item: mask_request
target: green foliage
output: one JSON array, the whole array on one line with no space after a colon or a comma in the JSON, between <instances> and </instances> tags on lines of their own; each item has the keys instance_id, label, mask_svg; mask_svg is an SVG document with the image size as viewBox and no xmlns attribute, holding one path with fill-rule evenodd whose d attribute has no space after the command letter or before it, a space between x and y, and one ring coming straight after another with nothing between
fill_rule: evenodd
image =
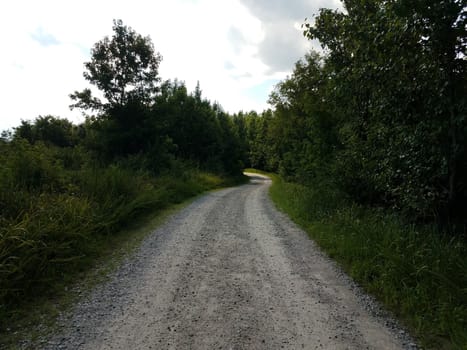
<instances>
[{"instance_id":1,"label":"green foliage","mask_svg":"<svg viewBox=\"0 0 467 350\"><path fill-rule=\"evenodd\" d=\"M269 118L261 117L247 123L251 166L277 171L286 178L301 183L314 183L317 178L332 182L357 203L394 208L418 222L438 222L446 229L463 233L465 229L465 212L461 209L467 205L466 179L467 175L466 159L467 109L466 12L463 2L454 0L435 3L428 1L411 2L405 1L345 1L346 13L323 9L316 18L314 24L304 23L305 35L310 39L318 39L325 50L325 55L311 53L296 64L293 74L278 84L269 99L275 110Z\"/></svg>"},{"instance_id":2,"label":"green foliage","mask_svg":"<svg viewBox=\"0 0 467 350\"><path fill-rule=\"evenodd\" d=\"M156 85L159 79L158 74L159 65L162 58L160 54L155 52L153 45L149 37L144 37L137 33L130 27L124 25L121 20L114 20L113 30L114 34L112 38L106 37L95 44L91 52L91 61L86 63L84 75L85 79L102 91L107 101L103 102L93 96L88 88L82 92L76 92L69 96L76 102L72 107L102 111L108 111L113 108L124 106L131 101L150 102L157 90Z\"/></svg>"},{"instance_id":3,"label":"green foliage","mask_svg":"<svg viewBox=\"0 0 467 350\"><path fill-rule=\"evenodd\" d=\"M420 218L436 218L440 220L460 220L454 208L465 202L465 182L466 86L466 62L461 55L465 52L466 22L465 6L459 1L448 1L438 4L428 1L421 1L414 4L405 1L389 2L374 1L345 1L347 14L322 9L314 26L307 24L305 34L311 39L318 39L329 52L325 62L332 78L324 93L330 112L338 116L339 139L343 146L343 152L337 156L336 169L342 169L343 187L357 199L370 203L381 200Z\"/></svg>"},{"instance_id":4,"label":"green foliage","mask_svg":"<svg viewBox=\"0 0 467 350\"><path fill-rule=\"evenodd\" d=\"M342 195L333 188L318 182L310 186L307 186L286 182L275 176L271 190L271 196L275 203L305 229L309 232L312 238L333 258L337 260L358 283L381 300L412 329L426 347L433 348L465 348L467 344L467 288L467 280L465 272L467 265L467 252L464 242L460 239L444 236L429 227L421 228L406 225L395 216L373 209L366 209L341 199Z\"/></svg>"},{"instance_id":5,"label":"green foliage","mask_svg":"<svg viewBox=\"0 0 467 350\"><path fill-rule=\"evenodd\" d=\"M201 96L199 85L194 93L188 94L185 84L175 81L165 81L161 87L161 94L157 96L151 113L163 126L163 130L173 144L174 157L188 160L200 167L208 170L235 175L239 174L243 166L244 151L241 146L241 141L232 118L222 110L218 104L212 104Z\"/></svg>"},{"instance_id":6,"label":"green foliage","mask_svg":"<svg viewBox=\"0 0 467 350\"><path fill-rule=\"evenodd\" d=\"M87 110L96 110L98 114L88 118L84 127L86 134L83 141L86 147L94 151L98 160L105 164L113 162L131 163L157 174L163 172L175 158L189 161L204 169L238 175L242 169L246 151L241 148L241 142L231 118L218 104L214 104L203 98L199 83L193 93L188 93L184 83L168 80L159 85L158 69L161 57L155 50L149 37L143 37L119 21L114 21L114 34L111 40L107 37L95 44L91 54L92 60L85 64L86 70L84 74L86 79L101 90L107 100L103 102L93 97L90 90L70 95L77 103L71 106ZM28 133L30 125L24 125L22 136Z\"/></svg>"},{"instance_id":7,"label":"green foliage","mask_svg":"<svg viewBox=\"0 0 467 350\"><path fill-rule=\"evenodd\" d=\"M28 140L31 144L40 141L50 145L54 145L60 147L68 147L76 145L84 132L82 128L75 126L67 119L62 119L51 116L40 117L40 116L33 123L29 121L22 121L20 126L16 127L14 130L14 138L20 138Z\"/></svg>"},{"instance_id":8,"label":"green foliage","mask_svg":"<svg viewBox=\"0 0 467 350\"><path fill-rule=\"evenodd\" d=\"M246 114L240 113L234 116L234 121L238 128L238 133L244 137L244 143L240 146L247 151L247 158L245 158L245 164L250 167L268 170L276 169L276 160L273 153L272 144L272 139L269 134L270 124L273 116L271 110L267 110L259 115L256 112L252 111Z\"/></svg>"},{"instance_id":9,"label":"green foliage","mask_svg":"<svg viewBox=\"0 0 467 350\"><path fill-rule=\"evenodd\" d=\"M91 61L85 64L84 78L99 89L105 97L105 102L93 97L90 89L69 95L76 103L70 107L98 111L98 115L88 119L88 126L93 137L89 146L94 147L95 151L99 153L101 159L107 161L126 156L152 152L155 148L160 148L159 153L163 153L170 142L161 132L161 128L157 124L157 117L150 113L160 79L158 75L158 70L161 59L161 55L155 51L151 39L140 35L131 28L124 25L121 20L115 20L113 28L114 34L112 38L106 37L94 45L91 54ZM165 154L159 158L166 158ZM160 168L159 165L152 168Z\"/></svg>"},{"instance_id":10,"label":"green foliage","mask_svg":"<svg viewBox=\"0 0 467 350\"><path fill-rule=\"evenodd\" d=\"M92 167L90 162L82 159L88 155L75 152L67 155L71 158L78 157L73 163L81 165L76 168L65 168L59 158L63 156L63 149L48 147L41 143L30 144L25 140L19 139L9 143L0 144L0 160L3 166L0 172L0 303L0 322L17 304L28 300L33 296L51 292L56 282L88 267L99 254L99 246L141 215L161 209L207 190L224 185L221 177L196 170L180 161L168 175L156 177L147 172L134 170L117 164L104 167Z\"/></svg>"}]
</instances>

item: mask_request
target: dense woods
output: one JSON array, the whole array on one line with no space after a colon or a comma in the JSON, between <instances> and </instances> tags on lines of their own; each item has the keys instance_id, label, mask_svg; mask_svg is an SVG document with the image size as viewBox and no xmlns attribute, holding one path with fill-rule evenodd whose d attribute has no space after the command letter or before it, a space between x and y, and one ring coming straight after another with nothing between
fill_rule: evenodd
<instances>
[{"instance_id":1,"label":"dense woods","mask_svg":"<svg viewBox=\"0 0 467 350\"><path fill-rule=\"evenodd\" d=\"M270 98L274 113L266 112L257 119L254 114L246 117L249 126L250 160L252 166L278 172L287 179L305 184L326 181L339 189L352 200L359 203L397 209L418 222L436 222L459 233L465 232L467 197L467 156L466 152L467 112L466 8L462 1L393 1L344 1L346 13L323 9L313 22L305 22L304 33L308 39L318 39L325 51L321 55L313 51L297 63L292 75L277 85Z\"/></svg>"}]
</instances>

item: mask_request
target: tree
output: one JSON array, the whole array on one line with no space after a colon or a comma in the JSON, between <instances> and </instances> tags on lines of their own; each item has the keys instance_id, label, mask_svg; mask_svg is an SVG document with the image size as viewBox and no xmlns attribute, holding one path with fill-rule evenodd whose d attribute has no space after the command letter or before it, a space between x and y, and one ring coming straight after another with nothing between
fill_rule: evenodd
<instances>
[{"instance_id":1,"label":"tree","mask_svg":"<svg viewBox=\"0 0 467 350\"><path fill-rule=\"evenodd\" d=\"M343 189L360 202L389 204L407 211L411 216L426 220L435 217L449 223L455 217L464 219L460 209L467 203L466 176L467 95L466 24L467 18L465 1L453 0L443 1L421 0L411 1L345 0L345 12L322 9L313 24L305 24L305 35L310 39L318 39L326 51L324 63L328 77L323 92L328 112L335 117L338 140L342 147L336 155L335 178L340 179Z\"/></svg>"},{"instance_id":2,"label":"tree","mask_svg":"<svg viewBox=\"0 0 467 350\"><path fill-rule=\"evenodd\" d=\"M85 63L86 70L83 74L85 79L102 91L106 101L93 97L90 88L80 92L75 91L70 97L75 103L69 107L104 112L108 112L124 106L130 101L138 101L144 104L151 102L157 90L157 85L159 81L158 70L162 57L155 50L150 37L144 37L137 33L130 27L124 25L121 20L114 20L113 29L114 33L112 38L106 37L95 44L91 51L91 61Z\"/></svg>"},{"instance_id":3,"label":"tree","mask_svg":"<svg viewBox=\"0 0 467 350\"><path fill-rule=\"evenodd\" d=\"M334 116L327 111L328 106L322 101L326 101L325 87L328 82L327 73L322 58L315 52L311 52L296 64L292 75L276 85L270 96L269 103L275 108L274 117L270 124L269 137L274 141L270 141L277 157L278 169L281 175L288 179L303 183L307 183L325 170L333 157L333 152L338 146Z\"/></svg>"},{"instance_id":4,"label":"tree","mask_svg":"<svg viewBox=\"0 0 467 350\"><path fill-rule=\"evenodd\" d=\"M14 139L21 138L26 139L29 143L33 144L38 141L41 141L47 144L54 145L60 147L70 147L76 145L79 137L77 134L78 130L69 120L48 115L49 116L40 116L33 121L33 122L22 120L21 125L15 128L14 129Z\"/></svg>"},{"instance_id":5,"label":"tree","mask_svg":"<svg viewBox=\"0 0 467 350\"><path fill-rule=\"evenodd\" d=\"M101 91L105 100L94 97L90 89L70 94L71 99L76 102L69 107L97 111L98 115L91 119L90 127L95 130L98 136L95 146L101 153L105 159L145 152L159 144L163 136L156 133L156 129L147 127L154 124L150 111L159 87L158 69L162 58L160 54L156 52L150 38L142 36L134 31L131 27L125 26L121 20L114 20L113 30L114 34L111 38L107 37L96 43L91 51L91 60L85 63L84 78Z\"/></svg>"}]
</instances>

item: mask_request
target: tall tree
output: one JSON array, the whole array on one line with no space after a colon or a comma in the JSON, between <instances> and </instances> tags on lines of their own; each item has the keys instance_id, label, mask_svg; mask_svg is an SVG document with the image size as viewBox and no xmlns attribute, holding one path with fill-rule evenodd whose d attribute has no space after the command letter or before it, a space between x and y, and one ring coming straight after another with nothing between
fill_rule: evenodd
<instances>
[{"instance_id":1,"label":"tall tree","mask_svg":"<svg viewBox=\"0 0 467 350\"><path fill-rule=\"evenodd\" d=\"M112 109L124 106L130 101L138 101L144 103L149 103L157 91L157 84L160 79L158 75L159 65L162 59L161 55L156 52L150 37L144 37L137 33L130 27L124 25L121 20L114 20L113 29L114 33L111 38L107 37L96 43L91 51L91 61L85 63L86 70L83 74L85 79L102 91L106 101L93 97L90 89L86 89L81 92L76 92L70 95L71 99L76 102L70 106L87 110L108 111Z\"/></svg>"},{"instance_id":2,"label":"tall tree","mask_svg":"<svg viewBox=\"0 0 467 350\"><path fill-rule=\"evenodd\" d=\"M90 89L70 94L71 99L76 102L69 107L86 110L97 111L98 115L90 125L99 135L97 147L103 156L110 159L116 156L123 156L147 151L161 143L161 135L148 125L154 126L153 116L149 113L159 87L158 69L162 58L160 54L156 52L150 38L142 36L126 25L120 20L114 20L113 30L114 34L111 38L106 37L95 44L91 51L91 61L85 63L84 78L101 91L105 100L94 97Z\"/></svg>"},{"instance_id":3,"label":"tall tree","mask_svg":"<svg viewBox=\"0 0 467 350\"><path fill-rule=\"evenodd\" d=\"M460 208L467 199L465 176L467 103L466 95L467 75L465 55L466 41L466 14L465 1L453 0L443 1L421 0L413 1L345 0L346 13L322 9L313 26L306 25L305 35L311 39L318 39L327 52L325 62L329 76L326 100L330 112L339 118L339 138L344 147L336 169L340 169L345 189L364 201L384 200L392 202L397 207L405 208L421 217L452 217L454 208Z\"/></svg>"}]
</instances>

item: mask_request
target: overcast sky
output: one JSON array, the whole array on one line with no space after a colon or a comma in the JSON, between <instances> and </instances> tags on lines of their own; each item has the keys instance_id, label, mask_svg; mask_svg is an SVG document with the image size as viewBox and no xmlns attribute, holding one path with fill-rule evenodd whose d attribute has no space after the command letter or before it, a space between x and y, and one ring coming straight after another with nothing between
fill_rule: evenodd
<instances>
[{"instance_id":1,"label":"overcast sky","mask_svg":"<svg viewBox=\"0 0 467 350\"><path fill-rule=\"evenodd\" d=\"M273 86L291 72L295 63L312 45L302 36L300 26L306 17L311 18L321 7L336 8L340 6L340 0L129 0L100 1L96 0L64 1L41 0L7 0L0 3L0 43L1 47L0 64L0 95L1 107L0 130L17 126L21 119L33 119L40 115L53 115L68 118L74 122L83 121L80 111L69 111L70 100L68 95L72 92L89 86L83 77L83 63L89 60L92 45L107 35L112 35L112 19L120 19L143 36L150 35L156 49L164 57L159 71L162 79L177 79L185 81L189 90L193 90L198 79L205 98L218 102L229 112L255 110L260 111L267 107L267 98Z\"/></svg>"}]
</instances>

